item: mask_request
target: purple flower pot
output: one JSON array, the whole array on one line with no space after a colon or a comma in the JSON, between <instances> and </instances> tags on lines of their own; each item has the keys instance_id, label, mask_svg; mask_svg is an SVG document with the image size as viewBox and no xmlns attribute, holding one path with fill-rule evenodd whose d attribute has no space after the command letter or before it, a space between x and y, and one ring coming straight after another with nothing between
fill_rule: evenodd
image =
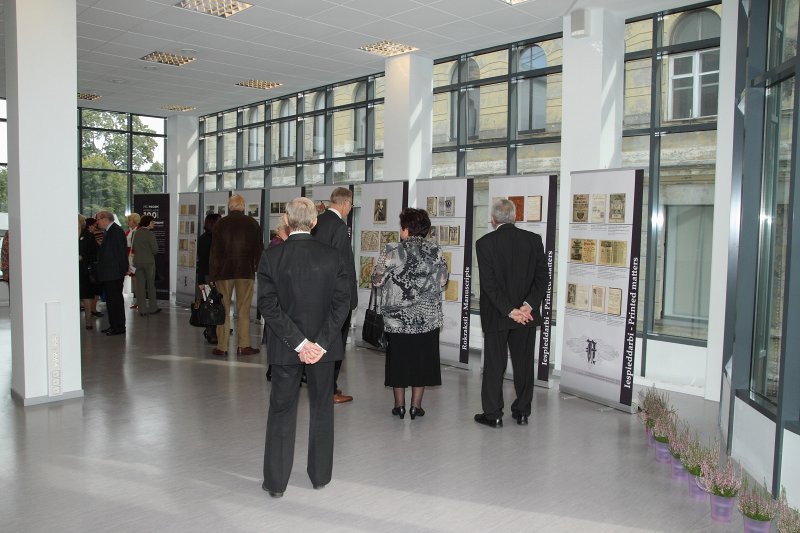
<instances>
[{"instance_id":1,"label":"purple flower pot","mask_svg":"<svg viewBox=\"0 0 800 533\"><path fill-rule=\"evenodd\" d=\"M697 483L697 476L687 472L688 476L687 478L687 482L689 489L689 493L691 498L696 501L706 501L708 497L708 493L701 488Z\"/></svg>"},{"instance_id":2,"label":"purple flower pot","mask_svg":"<svg viewBox=\"0 0 800 533\"><path fill-rule=\"evenodd\" d=\"M688 474L680 460L671 455L671 475L672 479L677 480L685 480Z\"/></svg>"},{"instance_id":3,"label":"purple flower pot","mask_svg":"<svg viewBox=\"0 0 800 533\"><path fill-rule=\"evenodd\" d=\"M711 517L713 521L720 522L730 522L732 517L732 513L736 497L727 497L714 494L710 494Z\"/></svg>"},{"instance_id":4,"label":"purple flower pot","mask_svg":"<svg viewBox=\"0 0 800 533\"><path fill-rule=\"evenodd\" d=\"M661 463L666 463L670 462L671 455L669 451L668 444L657 441L655 441L655 458L656 462Z\"/></svg>"},{"instance_id":5,"label":"purple flower pot","mask_svg":"<svg viewBox=\"0 0 800 533\"><path fill-rule=\"evenodd\" d=\"M744 532L747 533L769 533L771 530L771 521L761 521L752 519L746 516L743 516Z\"/></svg>"},{"instance_id":6,"label":"purple flower pot","mask_svg":"<svg viewBox=\"0 0 800 533\"><path fill-rule=\"evenodd\" d=\"M651 429L648 426L647 431L647 445L650 447L654 447L655 443L656 442Z\"/></svg>"}]
</instances>

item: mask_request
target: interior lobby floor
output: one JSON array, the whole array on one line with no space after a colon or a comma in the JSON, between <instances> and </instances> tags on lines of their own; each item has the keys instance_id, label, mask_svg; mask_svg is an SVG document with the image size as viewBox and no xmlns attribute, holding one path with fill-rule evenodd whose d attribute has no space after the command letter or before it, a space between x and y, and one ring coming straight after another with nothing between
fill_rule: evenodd
<instances>
[{"instance_id":1,"label":"interior lobby floor","mask_svg":"<svg viewBox=\"0 0 800 533\"><path fill-rule=\"evenodd\" d=\"M265 353L250 357L215 359L199 328L188 325L188 311L174 307L144 318L129 311L126 336L106 337L96 329L82 332L84 398L25 408L14 403L8 391L0 400L0 530L5 532L274 531L453 532L476 531L613 532L723 532L743 530L737 510L731 524L713 524L708 504L690 500L686 484L671 480L669 466L656 463L638 417L558 392L558 388L536 388L530 426L517 426L508 412L501 430L477 425L472 416L481 410L479 359L470 370L442 366L443 386L427 390L423 403L427 415L412 421L391 416L392 394L383 385L383 356L378 352L349 345L339 386L355 401L335 406L335 449L333 481L322 490L313 490L306 474L308 406L305 388L301 388L296 453L293 472L284 498L274 500L261 490L263 451L269 385L265 378ZM681 416L707 435L716 435L718 404L675 394L670 396ZM8 307L0 309L0 382L9 392L11 367ZM513 385L505 382L506 405L513 401ZM254 346L260 338L259 326L252 324Z\"/></svg>"}]
</instances>

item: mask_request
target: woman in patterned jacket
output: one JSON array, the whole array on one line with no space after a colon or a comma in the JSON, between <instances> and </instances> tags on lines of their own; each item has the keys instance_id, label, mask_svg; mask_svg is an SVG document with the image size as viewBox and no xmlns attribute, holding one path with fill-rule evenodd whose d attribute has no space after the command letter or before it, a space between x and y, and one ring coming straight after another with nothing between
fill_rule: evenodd
<instances>
[{"instance_id":1,"label":"woman in patterned jacket","mask_svg":"<svg viewBox=\"0 0 800 533\"><path fill-rule=\"evenodd\" d=\"M448 280L448 269L441 250L437 244L426 239L431 225L427 212L421 209L405 208L400 214L401 242L388 244L380 256L373 272L373 285L380 288L381 311L388 340L385 368L385 385L394 388L394 407L391 414L404 418L405 412L405 388L412 387L411 405L409 412L411 419L426 414L421 405L425 387L441 385L441 377L439 355L439 331L443 322L441 301L442 291Z\"/></svg>"}]
</instances>

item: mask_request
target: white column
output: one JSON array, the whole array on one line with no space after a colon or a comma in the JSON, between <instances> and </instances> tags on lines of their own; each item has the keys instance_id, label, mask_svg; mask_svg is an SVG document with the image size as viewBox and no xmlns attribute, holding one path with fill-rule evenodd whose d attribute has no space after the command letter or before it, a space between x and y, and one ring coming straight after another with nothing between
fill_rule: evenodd
<instances>
[{"instance_id":1,"label":"white column","mask_svg":"<svg viewBox=\"0 0 800 533\"><path fill-rule=\"evenodd\" d=\"M731 206L731 184L734 137L734 115L740 112L736 107L735 81L738 20L738 0L723 0L720 48L716 168L715 175L713 235L711 261L710 297L707 348L705 390L704 398L720 402L725 321L728 250L731 224L738 224L739 206Z\"/></svg>"},{"instance_id":2,"label":"white column","mask_svg":"<svg viewBox=\"0 0 800 533\"><path fill-rule=\"evenodd\" d=\"M417 179L430 179L432 160L432 85L433 63L431 59L412 54L405 54L387 59L385 71L384 142L384 180L407 180L409 184L409 204L415 205L415 184Z\"/></svg>"},{"instance_id":3,"label":"white column","mask_svg":"<svg viewBox=\"0 0 800 533\"><path fill-rule=\"evenodd\" d=\"M5 6L6 88L8 100L9 223L11 234L10 287L12 334L12 395L26 405L82 396L78 271L77 99L76 3L59 0L6 0Z\"/></svg>"},{"instance_id":4,"label":"white column","mask_svg":"<svg viewBox=\"0 0 800 533\"><path fill-rule=\"evenodd\" d=\"M197 116L185 115L174 115L167 118L166 132L168 141L166 158L167 176L167 190L170 194L170 211L173 215L170 227L170 242L174 244L169 251L170 255L170 298L173 303L176 294L178 257L177 256L178 230L178 216L179 212L178 193L189 192L198 192L198 161L199 139L199 120Z\"/></svg>"},{"instance_id":5,"label":"white column","mask_svg":"<svg viewBox=\"0 0 800 533\"><path fill-rule=\"evenodd\" d=\"M570 215L571 195L570 173L574 171L613 168L620 167L624 90L624 19L604 9L586 9L588 36L571 37L571 15L564 16L563 32L562 149L559 200L561 207L558 220L559 234L557 250L569 250L568 233ZM556 308L558 318L565 317L566 278L568 253L559 253L558 258L558 270L561 274L558 280ZM560 340L555 345L553 362L556 368L561 368ZM563 339L563 320L558 319L556 324L555 339Z\"/></svg>"}]
</instances>

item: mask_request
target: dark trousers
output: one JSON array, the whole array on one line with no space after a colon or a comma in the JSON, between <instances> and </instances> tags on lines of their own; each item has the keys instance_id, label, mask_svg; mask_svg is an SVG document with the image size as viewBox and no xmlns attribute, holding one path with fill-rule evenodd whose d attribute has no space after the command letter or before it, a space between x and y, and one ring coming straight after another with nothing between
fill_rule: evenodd
<instances>
[{"instance_id":1,"label":"dark trousers","mask_svg":"<svg viewBox=\"0 0 800 533\"><path fill-rule=\"evenodd\" d=\"M348 335L350 329L351 323L352 309L348 314L342 327L341 334L342 332L342 342L343 350L347 349L346 348L346 344ZM335 361L334 380L334 386L333 390L338 389L338 378L343 361L343 359Z\"/></svg>"},{"instance_id":2,"label":"dark trousers","mask_svg":"<svg viewBox=\"0 0 800 533\"><path fill-rule=\"evenodd\" d=\"M310 365L272 365L272 384L266 433L264 459L264 478L267 489L271 491L282 492L286 489L293 465L296 430L297 409L300 386L300 378L304 368L307 375L310 413L307 472L313 485L323 485L330 482L332 474L334 435L333 404L330 393L333 381L334 362L320 362Z\"/></svg>"},{"instance_id":3,"label":"dark trousers","mask_svg":"<svg viewBox=\"0 0 800 533\"><path fill-rule=\"evenodd\" d=\"M106 302L109 324L112 329L125 329L126 323L123 294L122 293L124 279L103 281L102 286L106 296Z\"/></svg>"},{"instance_id":4,"label":"dark trousers","mask_svg":"<svg viewBox=\"0 0 800 533\"><path fill-rule=\"evenodd\" d=\"M503 416L503 378L507 365L508 354L510 351L516 397L511 406L512 413L530 416L533 394L535 363L534 356L536 328L529 327L502 331L484 333L484 363L481 393L483 411L489 418L499 418Z\"/></svg>"}]
</instances>

